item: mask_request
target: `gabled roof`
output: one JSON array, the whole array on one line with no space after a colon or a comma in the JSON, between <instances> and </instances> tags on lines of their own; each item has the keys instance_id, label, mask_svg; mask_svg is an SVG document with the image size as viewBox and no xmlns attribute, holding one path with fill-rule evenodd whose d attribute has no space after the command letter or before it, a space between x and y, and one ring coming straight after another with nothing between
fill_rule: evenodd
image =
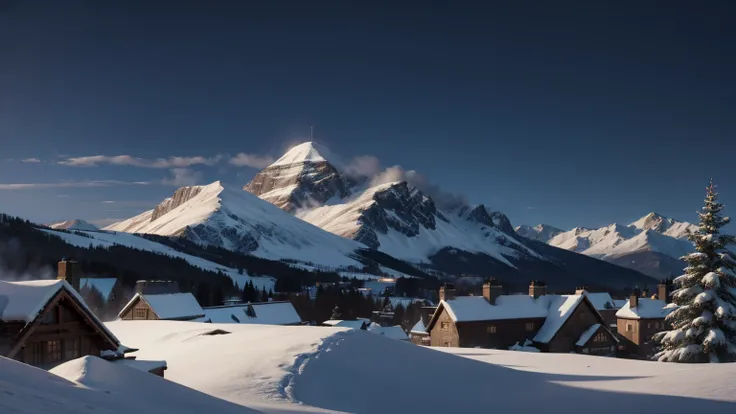
<instances>
[{"instance_id":1,"label":"gabled roof","mask_svg":"<svg viewBox=\"0 0 736 414\"><path fill-rule=\"evenodd\" d=\"M584 332L576 343L576 345L582 347L586 345L590 340L601 328L611 336L617 344L619 340L608 328L601 324L593 324L589 329Z\"/></svg>"},{"instance_id":2,"label":"gabled roof","mask_svg":"<svg viewBox=\"0 0 736 414\"><path fill-rule=\"evenodd\" d=\"M614 301L609 293L605 292L589 293L591 292L584 292L584 294L588 299L597 311L606 310L611 310L616 309Z\"/></svg>"},{"instance_id":3,"label":"gabled roof","mask_svg":"<svg viewBox=\"0 0 736 414\"><path fill-rule=\"evenodd\" d=\"M415 334L428 334L428 333L424 324L421 318L420 318L418 322L414 325L410 332L410 333Z\"/></svg>"},{"instance_id":4,"label":"gabled roof","mask_svg":"<svg viewBox=\"0 0 736 414\"><path fill-rule=\"evenodd\" d=\"M203 308L205 315L204 320L215 323L267 324L270 325L293 325L300 324L302 321L291 302L287 301L271 302L210 307ZM253 310L254 317L247 315L247 311L249 305Z\"/></svg>"},{"instance_id":5,"label":"gabled roof","mask_svg":"<svg viewBox=\"0 0 736 414\"><path fill-rule=\"evenodd\" d=\"M567 295L555 296L549 295L551 300L547 315L545 322L539 330L534 338L534 342L545 343L550 342L572 314L582 302L586 302L592 306L584 295Z\"/></svg>"},{"instance_id":6,"label":"gabled roof","mask_svg":"<svg viewBox=\"0 0 736 414\"><path fill-rule=\"evenodd\" d=\"M637 307L633 308L630 307L630 301L626 301L625 305L616 312L616 317L624 319L657 319L665 317L677 307L671 304L667 305L665 301L661 300L645 298L638 298L638 303Z\"/></svg>"},{"instance_id":7,"label":"gabled roof","mask_svg":"<svg viewBox=\"0 0 736 414\"><path fill-rule=\"evenodd\" d=\"M145 294L137 293L119 313L120 318L124 314L139 300L143 300L160 319L178 319L197 318L204 317L205 313L194 296L190 293L149 294Z\"/></svg>"},{"instance_id":8,"label":"gabled roof","mask_svg":"<svg viewBox=\"0 0 736 414\"><path fill-rule=\"evenodd\" d=\"M445 301L441 301L441 305L445 308L452 319L456 322L464 322L494 320L538 318L544 318L547 314L547 301L544 296L537 299L527 295L502 295L496 299L496 303L492 306L483 296L471 296L457 297L453 299Z\"/></svg>"},{"instance_id":9,"label":"gabled roof","mask_svg":"<svg viewBox=\"0 0 736 414\"><path fill-rule=\"evenodd\" d=\"M106 300L108 300L118 280L115 278L80 278L80 289L84 289L86 287L90 288L94 288L101 293L102 297Z\"/></svg>"},{"instance_id":10,"label":"gabled roof","mask_svg":"<svg viewBox=\"0 0 736 414\"><path fill-rule=\"evenodd\" d=\"M49 304L62 294L68 295L79 310L83 314L94 324L94 328L113 345L119 349L121 341L110 331L106 327L89 308L83 299L75 289L64 280L36 280L34 281L0 281L0 321L7 322L24 322L25 326L18 335L16 347L10 354L14 354L25 339L24 338L32 332L39 316L44 312Z\"/></svg>"}]
</instances>

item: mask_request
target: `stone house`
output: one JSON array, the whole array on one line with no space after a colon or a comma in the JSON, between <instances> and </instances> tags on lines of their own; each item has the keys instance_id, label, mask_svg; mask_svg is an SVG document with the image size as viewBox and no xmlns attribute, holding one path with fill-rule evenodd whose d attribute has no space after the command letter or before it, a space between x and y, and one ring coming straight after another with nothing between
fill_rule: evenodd
<instances>
[{"instance_id":1,"label":"stone house","mask_svg":"<svg viewBox=\"0 0 736 414\"><path fill-rule=\"evenodd\" d=\"M652 298L641 297L640 291L633 291L626 304L616 312L618 334L621 340L621 353L631 356L646 358L653 356L657 346L652 340L652 336L658 332L669 329L665 317L677 307L669 302L672 290L672 281L664 280L658 284L657 294Z\"/></svg>"}]
</instances>

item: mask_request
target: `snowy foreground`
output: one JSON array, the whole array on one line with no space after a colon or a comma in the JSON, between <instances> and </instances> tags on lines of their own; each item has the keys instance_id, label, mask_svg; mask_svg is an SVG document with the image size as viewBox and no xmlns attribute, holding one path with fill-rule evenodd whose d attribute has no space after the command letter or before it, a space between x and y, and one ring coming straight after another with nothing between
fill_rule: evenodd
<instances>
[{"instance_id":1,"label":"snowy foreground","mask_svg":"<svg viewBox=\"0 0 736 414\"><path fill-rule=\"evenodd\" d=\"M77 359L53 370L53 375L0 357L0 413L76 412L129 413L261 412L272 413L323 412L380 413L424 413L499 412L571 412L620 413L634 408L638 412L690 413L695 412L721 413L736 412L736 364L710 365L685 365L623 360L584 356L470 349L429 349L362 331L317 327L292 327L152 321L109 322L110 329L128 346L140 348L139 358L168 360L167 380L92 358ZM217 328L232 333L222 335L205 335Z\"/></svg>"}]
</instances>

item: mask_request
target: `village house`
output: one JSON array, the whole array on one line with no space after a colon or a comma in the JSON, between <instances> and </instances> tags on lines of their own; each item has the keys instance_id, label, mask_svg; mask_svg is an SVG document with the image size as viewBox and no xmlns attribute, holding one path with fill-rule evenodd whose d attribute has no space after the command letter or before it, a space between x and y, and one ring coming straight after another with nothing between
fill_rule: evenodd
<instances>
[{"instance_id":1,"label":"village house","mask_svg":"<svg viewBox=\"0 0 736 414\"><path fill-rule=\"evenodd\" d=\"M0 281L0 355L42 368L49 368L70 360L89 355L101 357L116 363L121 363L162 376L166 366L165 361L138 361L133 357L125 357L124 354L136 351L123 345L91 311L78 292L81 272L78 263L70 260L63 260L58 263L58 275L56 280L10 281Z\"/></svg>"},{"instance_id":2,"label":"village house","mask_svg":"<svg viewBox=\"0 0 736 414\"><path fill-rule=\"evenodd\" d=\"M421 309L419 321L412 327L409 334L411 342L418 345L430 346L431 342L429 334L427 331L426 327L437 308L436 306L423 306Z\"/></svg>"},{"instance_id":3,"label":"village house","mask_svg":"<svg viewBox=\"0 0 736 414\"><path fill-rule=\"evenodd\" d=\"M372 322L366 329L369 333L380 335L392 339L403 341L409 341L409 337L406 333L401 326L382 326L374 322Z\"/></svg>"},{"instance_id":4,"label":"village house","mask_svg":"<svg viewBox=\"0 0 736 414\"><path fill-rule=\"evenodd\" d=\"M620 349L625 355L647 358L652 356L656 349L656 345L652 340L653 335L666 329L668 325L665 320L666 316L677 307L673 304L669 303L672 290L672 281L664 280L657 285L657 294L651 298L641 297L641 293L637 289L633 292L623 307L616 312L618 333L621 339Z\"/></svg>"},{"instance_id":5,"label":"village house","mask_svg":"<svg viewBox=\"0 0 736 414\"><path fill-rule=\"evenodd\" d=\"M303 321L290 301L271 301L261 303L242 303L219 306L207 307L203 308L205 316L201 319L205 322L220 323L258 324L279 325L301 325Z\"/></svg>"},{"instance_id":6,"label":"village house","mask_svg":"<svg viewBox=\"0 0 736 414\"><path fill-rule=\"evenodd\" d=\"M204 311L194 296L190 293L180 293L177 282L169 281L147 281L143 280L136 282L136 293L133 297L123 308L119 313L119 318L123 320L166 320L189 321L201 319L205 317Z\"/></svg>"},{"instance_id":7,"label":"village house","mask_svg":"<svg viewBox=\"0 0 736 414\"><path fill-rule=\"evenodd\" d=\"M608 328L602 317L585 294L571 295L547 295L545 282L531 281L528 295L503 295L501 284L493 280L484 284L482 296L471 296L455 297L454 287L448 286L440 287L440 302L427 327L431 346L462 347L474 347L506 349L518 344L532 343L534 347L544 352L577 352L601 355L615 355L618 339Z\"/></svg>"}]
</instances>

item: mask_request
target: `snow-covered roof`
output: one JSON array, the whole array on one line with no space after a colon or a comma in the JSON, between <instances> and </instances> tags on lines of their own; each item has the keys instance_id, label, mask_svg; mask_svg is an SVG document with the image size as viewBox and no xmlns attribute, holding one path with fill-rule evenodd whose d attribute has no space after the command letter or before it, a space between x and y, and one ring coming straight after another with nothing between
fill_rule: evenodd
<instances>
[{"instance_id":1,"label":"snow-covered roof","mask_svg":"<svg viewBox=\"0 0 736 414\"><path fill-rule=\"evenodd\" d=\"M22 321L29 323L36 319L39 313L56 293L57 294L62 287L64 282L60 280L35 280L33 281L18 281L12 282L4 281L0 281L0 319L7 322L12 321Z\"/></svg>"},{"instance_id":2,"label":"snow-covered roof","mask_svg":"<svg viewBox=\"0 0 736 414\"><path fill-rule=\"evenodd\" d=\"M410 332L410 333L417 334L428 334L428 333L424 324L421 318L420 318L418 322L413 326Z\"/></svg>"},{"instance_id":3,"label":"snow-covered roof","mask_svg":"<svg viewBox=\"0 0 736 414\"><path fill-rule=\"evenodd\" d=\"M628 299L614 299L613 302L616 309L621 309L628 301Z\"/></svg>"},{"instance_id":4,"label":"snow-covered roof","mask_svg":"<svg viewBox=\"0 0 736 414\"><path fill-rule=\"evenodd\" d=\"M604 310L611 310L616 308L615 304L610 294L605 292L596 293L584 292L585 295L597 311Z\"/></svg>"},{"instance_id":5,"label":"snow-covered roof","mask_svg":"<svg viewBox=\"0 0 736 414\"><path fill-rule=\"evenodd\" d=\"M584 346L597 331L601 326L601 324L594 324L582 334L576 344L578 346Z\"/></svg>"},{"instance_id":6,"label":"snow-covered roof","mask_svg":"<svg viewBox=\"0 0 736 414\"><path fill-rule=\"evenodd\" d=\"M399 326L383 327L376 323L371 323L367 329L371 333L385 336L392 339L403 340L408 340L408 337L405 331Z\"/></svg>"},{"instance_id":7,"label":"snow-covered roof","mask_svg":"<svg viewBox=\"0 0 736 414\"><path fill-rule=\"evenodd\" d=\"M550 295L550 304L545 322L535 336L534 341L542 343L548 343L555 335L567 320L580 303L584 300L585 296L581 295L568 295L554 296Z\"/></svg>"},{"instance_id":8,"label":"snow-covered roof","mask_svg":"<svg viewBox=\"0 0 736 414\"><path fill-rule=\"evenodd\" d=\"M105 300L108 300L117 282L117 278L80 278L80 289L87 287L90 288L94 288L99 291Z\"/></svg>"},{"instance_id":9,"label":"snow-covered roof","mask_svg":"<svg viewBox=\"0 0 736 414\"><path fill-rule=\"evenodd\" d=\"M119 315L122 316L133 303L139 298L148 304L152 311L157 315L159 319L178 319L203 317L205 313L194 296L190 293L149 294L143 294L137 293L122 310Z\"/></svg>"},{"instance_id":10,"label":"snow-covered roof","mask_svg":"<svg viewBox=\"0 0 736 414\"><path fill-rule=\"evenodd\" d=\"M502 295L496 299L495 305L490 305L488 301L482 296L477 296L457 297L450 300L440 301L454 322L463 322L493 320L518 319L533 318L543 318L547 316L547 302L546 297L541 297L538 299L525 295Z\"/></svg>"},{"instance_id":11,"label":"snow-covered roof","mask_svg":"<svg viewBox=\"0 0 736 414\"><path fill-rule=\"evenodd\" d=\"M323 325L338 327L343 327L357 330L361 329L365 323L363 320L328 320L324 322L323 321Z\"/></svg>"},{"instance_id":12,"label":"snow-covered roof","mask_svg":"<svg viewBox=\"0 0 736 414\"><path fill-rule=\"evenodd\" d=\"M49 302L59 291L64 290L74 298L91 319L95 321L98 326L115 344L120 345L120 341L106 327L89 308L84 300L75 289L64 280L52 279L54 280L12 281L0 281L0 320L5 322L16 321L21 321L28 324L34 321Z\"/></svg>"},{"instance_id":13,"label":"snow-covered roof","mask_svg":"<svg viewBox=\"0 0 736 414\"><path fill-rule=\"evenodd\" d=\"M661 300L645 298L638 298L638 303L637 307L633 308L630 307L630 302L627 300L624 306L616 312L616 317L627 319L641 319L664 318L677 307L673 305L668 305L665 301Z\"/></svg>"},{"instance_id":14,"label":"snow-covered roof","mask_svg":"<svg viewBox=\"0 0 736 414\"><path fill-rule=\"evenodd\" d=\"M286 301L282 302L274 302L250 304L256 317L249 317L246 312L249 305L243 304L228 306L220 306L203 308L205 314L204 321L209 321L213 323L230 323L253 324L284 325L291 325L300 324L302 321L291 302Z\"/></svg>"}]
</instances>

